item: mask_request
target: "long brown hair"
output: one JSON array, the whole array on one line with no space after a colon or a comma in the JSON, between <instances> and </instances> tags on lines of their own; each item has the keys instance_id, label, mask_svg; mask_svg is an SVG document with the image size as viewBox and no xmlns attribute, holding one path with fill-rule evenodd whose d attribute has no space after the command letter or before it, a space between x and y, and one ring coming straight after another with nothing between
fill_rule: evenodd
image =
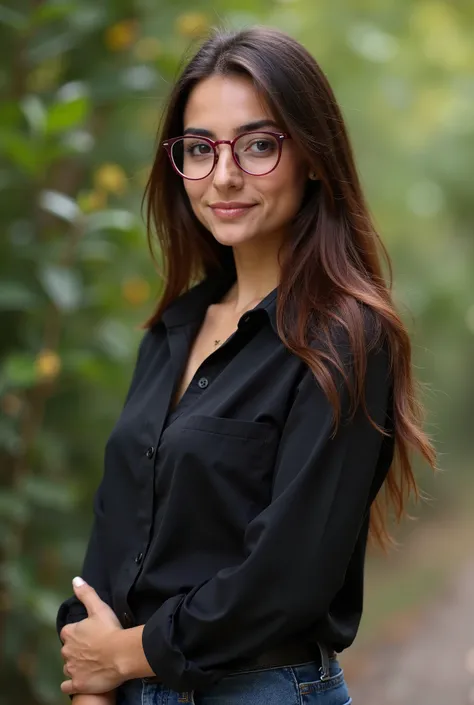
<instances>
[{"instance_id":1,"label":"long brown hair","mask_svg":"<svg viewBox=\"0 0 474 705\"><path fill-rule=\"evenodd\" d=\"M354 380L351 385L352 409L362 404L367 351L383 338L387 342L393 383L394 458L385 482L385 493L380 493L371 508L370 531L372 538L384 547L393 541L387 528L388 511L391 506L398 521L406 514L406 504L411 492L418 500L420 493L412 470L410 450L418 451L435 469L435 451L423 429L423 410L418 398L418 384L412 377L410 340L403 323L397 313L391 296L392 270L389 256L372 223L355 166L352 150L342 115L327 79L315 60L298 42L280 31L265 27L253 27L239 32L214 31L183 70L172 91L162 119L158 142L182 134L184 109L190 92L198 82L212 75L244 75L250 78L281 124L308 159L308 166L316 171L319 181L309 180L303 200L286 243L279 284L277 315L279 335L288 349L308 364L333 406L336 429L340 415L340 405L331 366L344 374L344 367L333 341L334 330L342 326L346 331L353 355ZM204 276L234 267L232 248L222 246L194 216L181 179L172 169L164 149L158 148L145 193L149 245L153 254L156 233L160 247L159 258L163 264L164 290L156 310L144 325L149 327L159 320L165 307ZM371 340L366 335L367 310L374 322ZM327 345L316 347L310 343L316 325L319 338ZM388 267L388 283L383 277L382 258Z\"/></svg>"}]
</instances>

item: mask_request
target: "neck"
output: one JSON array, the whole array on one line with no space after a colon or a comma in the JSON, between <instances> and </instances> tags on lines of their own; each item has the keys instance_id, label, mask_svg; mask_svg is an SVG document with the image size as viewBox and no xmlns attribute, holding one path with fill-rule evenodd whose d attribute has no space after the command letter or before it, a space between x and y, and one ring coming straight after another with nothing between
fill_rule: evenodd
<instances>
[{"instance_id":1,"label":"neck","mask_svg":"<svg viewBox=\"0 0 474 705\"><path fill-rule=\"evenodd\" d=\"M276 255L270 256L260 252L255 256L244 256L234 248L234 256L237 276L235 282L227 293L223 302L227 304L236 312L251 307L266 297L268 293L278 286L280 278L280 268Z\"/></svg>"}]
</instances>

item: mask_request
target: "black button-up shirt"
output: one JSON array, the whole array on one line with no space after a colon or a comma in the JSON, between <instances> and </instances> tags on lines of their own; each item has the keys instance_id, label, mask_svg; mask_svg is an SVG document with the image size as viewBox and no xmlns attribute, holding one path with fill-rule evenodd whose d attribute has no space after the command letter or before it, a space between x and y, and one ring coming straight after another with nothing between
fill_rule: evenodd
<instances>
[{"instance_id":1,"label":"black button-up shirt","mask_svg":"<svg viewBox=\"0 0 474 705\"><path fill-rule=\"evenodd\" d=\"M360 408L350 422L343 422L350 403L344 386L339 385L343 420L334 438L332 408L309 368L283 345L276 331L276 288L261 303L241 317L235 332L203 362L176 408L171 411L172 394L184 370L193 339L202 323L208 305L220 300L231 284L228 277L208 278L172 303L154 327L144 334L126 403L106 445L104 474L94 500L95 520L81 574L113 609L125 628L144 623L143 648L152 668L166 686L178 691L204 689L232 670L232 664L296 637L310 645L320 641L340 652L351 644L356 634L362 611L364 560L371 503L384 480L393 455L393 440L376 431ZM377 424L390 428L391 386L386 349L369 353L365 393L368 412ZM60 606L56 627L87 617L82 604L72 596Z\"/></svg>"}]
</instances>

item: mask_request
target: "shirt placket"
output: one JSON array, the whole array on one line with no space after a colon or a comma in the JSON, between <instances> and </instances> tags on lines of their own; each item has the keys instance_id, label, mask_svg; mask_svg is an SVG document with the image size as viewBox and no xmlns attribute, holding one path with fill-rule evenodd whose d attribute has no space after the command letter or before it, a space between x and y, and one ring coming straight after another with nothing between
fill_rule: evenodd
<instances>
[{"instance_id":1,"label":"shirt placket","mask_svg":"<svg viewBox=\"0 0 474 705\"><path fill-rule=\"evenodd\" d=\"M159 402L154 413L155 422L150 435L150 444L144 446L141 458L139 462L139 470L141 479L139 509L137 519L137 540L135 548L125 560L118 580L119 586L116 609L123 627L127 628L135 626L135 619L128 600L129 594L141 570L150 543L154 512L154 496L155 478L158 462L158 450L162 433L164 429L177 377L185 362L187 353L187 342L182 329L176 328L169 331L168 341L170 350L170 357L167 364L168 370L163 370L163 385L160 389L161 393L157 398Z\"/></svg>"}]
</instances>

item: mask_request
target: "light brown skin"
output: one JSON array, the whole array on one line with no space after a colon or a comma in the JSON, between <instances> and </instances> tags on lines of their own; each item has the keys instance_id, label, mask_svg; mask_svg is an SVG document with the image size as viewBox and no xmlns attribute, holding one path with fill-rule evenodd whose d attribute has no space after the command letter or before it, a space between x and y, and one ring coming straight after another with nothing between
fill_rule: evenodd
<instances>
[{"instance_id":1,"label":"light brown skin","mask_svg":"<svg viewBox=\"0 0 474 705\"><path fill-rule=\"evenodd\" d=\"M285 140L280 163L273 172L265 176L251 176L241 171L233 161L229 146L221 144L219 161L213 173L203 181L185 181L185 188L195 215L220 243L233 247L238 279L224 301L210 307L201 331L198 335L183 379L182 392L195 368L215 347L214 340L228 337L243 311L253 306L277 286L280 274L278 251L288 231L289 225L299 208L309 173L308 167L291 140ZM142 642L143 625L124 630L110 607L99 598L91 586L86 585L73 589L88 611L88 618L76 624L65 625L60 635L64 645L60 652L65 662L65 675L68 679L60 685L65 694L79 694L74 697L74 705L112 705L115 701L115 689L126 680L154 675L143 651ZM265 119L276 120L248 78L213 76L199 83L191 93L184 113L184 127L206 128L218 139L232 139L241 125ZM208 204L222 201L237 201L256 205L237 220L225 221L216 217ZM269 130L282 131L281 126Z\"/></svg>"},{"instance_id":2,"label":"light brown skin","mask_svg":"<svg viewBox=\"0 0 474 705\"><path fill-rule=\"evenodd\" d=\"M61 654L65 662L64 673L69 679L61 683L61 691L69 695L80 693L80 697L73 699L81 705L108 705L115 701L115 689L126 680L133 678L151 676L153 672L146 659L141 645L143 625L124 631L112 609L102 601L92 587L85 583L80 587L74 586L74 592L86 607L89 617L78 623L66 625L61 631L60 637L63 642Z\"/></svg>"},{"instance_id":3,"label":"light brown skin","mask_svg":"<svg viewBox=\"0 0 474 705\"><path fill-rule=\"evenodd\" d=\"M219 145L219 160L213 172L205 179L197 181L184 180L185 189L195 215L220 243L232 247L237 271L237 282L226 297L226 301L210 306L202 326L192 346L187 365L174 401L174 406L179 401L200 365L213 350L233 332L243 312L255 306L266 294L277 286L280 275L277 251L286 237L289 224L298 210L308 176L308 169L291 140L284 141L280 163L274 171L264 176L249 176L235 165L229 145ZM184 114L184 129L203 128L210 131L215 139L233 139L241 126L266 119L275 121L275 117L258 94L249 78L238 76L212 76L199 83L191 93ZM232 201L255 205L243 216L230 221L219 218L211 206L216 203ZM277 122L277 127L268 126L269 131L283 131Z\"/></svg>"},{"instance_id":4,"label":"light brown skin","mask_svg":"<svg viewBox=\"0 0 474 705\"><path fill-rule=\"evenodd\" d=\"M245 173L234 163L229 145L218 145L219 160L211 175L199 181L184 180L184 185L195 215L221 244L232 246L242 265L259 263L259 274L272 283L270 272L274 275L276 254L286 235L290 223L299 208L309 171L302 158L297 152L295 144L291 139L284 141L280 163L274 171L264 176L253 176ZM274 116L257 92L249 78L241 76L223 76L215 75L199 83L190 94L184 114L184 128L204 128L213 133L215 139L232 139L240 126L266 119L276 121ZM209 205L216 202L233 200L257 205L244 216L229 222L224 222L216 217ZM283 126L263 128L272 131L283 131ZM258 294L255 290L249 294Z\"/></svg>"}]
</instances>

